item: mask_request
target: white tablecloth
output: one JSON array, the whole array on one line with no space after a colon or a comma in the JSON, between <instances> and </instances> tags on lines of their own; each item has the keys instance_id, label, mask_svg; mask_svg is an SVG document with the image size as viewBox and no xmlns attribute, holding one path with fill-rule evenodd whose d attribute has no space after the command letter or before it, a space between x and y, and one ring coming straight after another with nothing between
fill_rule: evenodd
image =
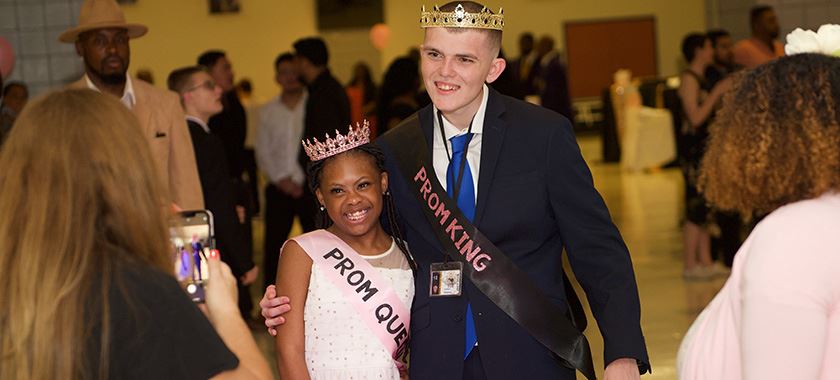
<instances>
[{"instance_id":1,"label":"white tablecloth","mask_svg":"<svg viewBox=\"0 0 840 380\"><path fill-rule=\"evenodd\" d=\"M621 143L621 167L628 170L634 171L658 167L660 167L676 158L676 152L672 115L668 110L645 107L627 107L625 111L626 122Z\"/></svg>"}]
</instances>

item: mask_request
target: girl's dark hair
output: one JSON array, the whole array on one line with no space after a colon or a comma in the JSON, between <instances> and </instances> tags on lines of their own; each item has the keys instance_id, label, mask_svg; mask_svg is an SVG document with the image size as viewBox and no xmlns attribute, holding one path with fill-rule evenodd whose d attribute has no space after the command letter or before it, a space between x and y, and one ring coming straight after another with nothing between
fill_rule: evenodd
<instances>
[{"instance_id":1,"label":"girl's dark hair","mask_svg":"<svg viewBox=\"0 0 840 380\"><path fill-rule=\"evenodd\" d=\"M416 264L405 243L405 239L399 224L395 206L389 190L383 196L383 211L387 220L387 229L391 234L396 244L405 256L412 270L416 272ZM307 166L307 173L308 185L313 194L319 188L324 166L338 155L334 155L318 161L310 161ZM385 165L385 157L383 151L378 147L369 143L339 154L358 153L364 153L369 155L373 160L373 162L380 173L387 172ZM326 228L332 225L333 222L325 211L319 211L316 219L316 223L319 228ZM380 216L380 222L382 222L382 216Z\"/></svg>"}]
</instances>

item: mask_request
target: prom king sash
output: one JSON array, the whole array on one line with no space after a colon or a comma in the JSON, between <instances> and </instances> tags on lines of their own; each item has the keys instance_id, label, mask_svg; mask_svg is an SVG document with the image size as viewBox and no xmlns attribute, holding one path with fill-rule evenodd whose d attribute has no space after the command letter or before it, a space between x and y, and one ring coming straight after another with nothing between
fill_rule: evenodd
<instances>
[{"instance_id":1,"label":"prom king sash","mask_svg":"<svg viewBox=\"0 0 840 380\"><path fill-rule=\"evenodd\" d=\"M430 154L416 113L403 122L408 124L395 129L383 138L388 141L390 150L397 158L396 162L406 181L442 247L450 259L462 262L466 275L475 286L497 306L527 331L532 336L560 358L560 362L566 367L578 370L590 380L594 380L595 376L589 344L582 332L584 317L579 301L570 284L565 282L571 315L567 316L533 281L471 223L458 208L456 201L449 197L437 179L430 159Z\"/></svg>"},{"instance_id":2,"label":"prom king sash","mask_svg":"<svg viewBox=\"0 0 840 380\"><path fill-rule=\"evenodd\" d=\"M390 281L380 275L378 271L350 246L333 234L325 230L318 230L290 239L297 242L325 275L342 293L371 331L379 340L394 360L395 364L400 371L406 370L403 360L407 353L407 345L409 338L410 312L397 295Z\"/></svg>"}]
</instances>

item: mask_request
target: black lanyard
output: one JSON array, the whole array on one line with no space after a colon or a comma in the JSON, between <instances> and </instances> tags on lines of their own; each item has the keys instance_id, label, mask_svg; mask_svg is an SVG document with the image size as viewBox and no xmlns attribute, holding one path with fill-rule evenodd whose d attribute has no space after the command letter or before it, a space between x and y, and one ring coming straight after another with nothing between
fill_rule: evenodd
<instances>
[{"instance_id":1,"label":"black lanyard","mask_svg":"<svg viewBox=\"0 0 840 380\"><path fill-rule=\"evenodd\" d=\"M464 157L460 164L458 175L457 179L452 177L455 187L452 191L452 197L455 201L457 203L462 183L470 144L473 136L471 131L473 123L473 121L471 121L468 128L467 133L469 135L466 143L464 147ZM442 114L440 110L438 110L437 115L439 128L444 148L445 148L447 157L449 163L447 167L453 166L452 165L453 154L449 153L449 147L447 144L447 140L444 131ZM445 175L449 176L449 172ZM454 172L452 174L454 177Z\"/></svg>"}]
</instances>

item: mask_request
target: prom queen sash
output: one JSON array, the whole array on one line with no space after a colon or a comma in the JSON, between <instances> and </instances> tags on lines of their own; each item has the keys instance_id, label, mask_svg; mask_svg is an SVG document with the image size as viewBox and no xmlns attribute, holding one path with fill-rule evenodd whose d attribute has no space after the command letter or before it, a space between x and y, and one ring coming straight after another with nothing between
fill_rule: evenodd
<instances>
[{"instance_id":1,"label":"prom queen sash","mask_svg":"<svg viewBox=\"0 0 840 380\"><path fill-rule=\"evenodd\" d=\"M409 338L410 312L397 295L389 280L381 276L379 272L349 245L333 234L325 230L318 230L291 239L298 243L330 281L334 285L338 288L370 330L378 339L394 360L395 364L400 371L405 371L405 364L403 360L406 356Z\"/></svg>"}]
</instances>

